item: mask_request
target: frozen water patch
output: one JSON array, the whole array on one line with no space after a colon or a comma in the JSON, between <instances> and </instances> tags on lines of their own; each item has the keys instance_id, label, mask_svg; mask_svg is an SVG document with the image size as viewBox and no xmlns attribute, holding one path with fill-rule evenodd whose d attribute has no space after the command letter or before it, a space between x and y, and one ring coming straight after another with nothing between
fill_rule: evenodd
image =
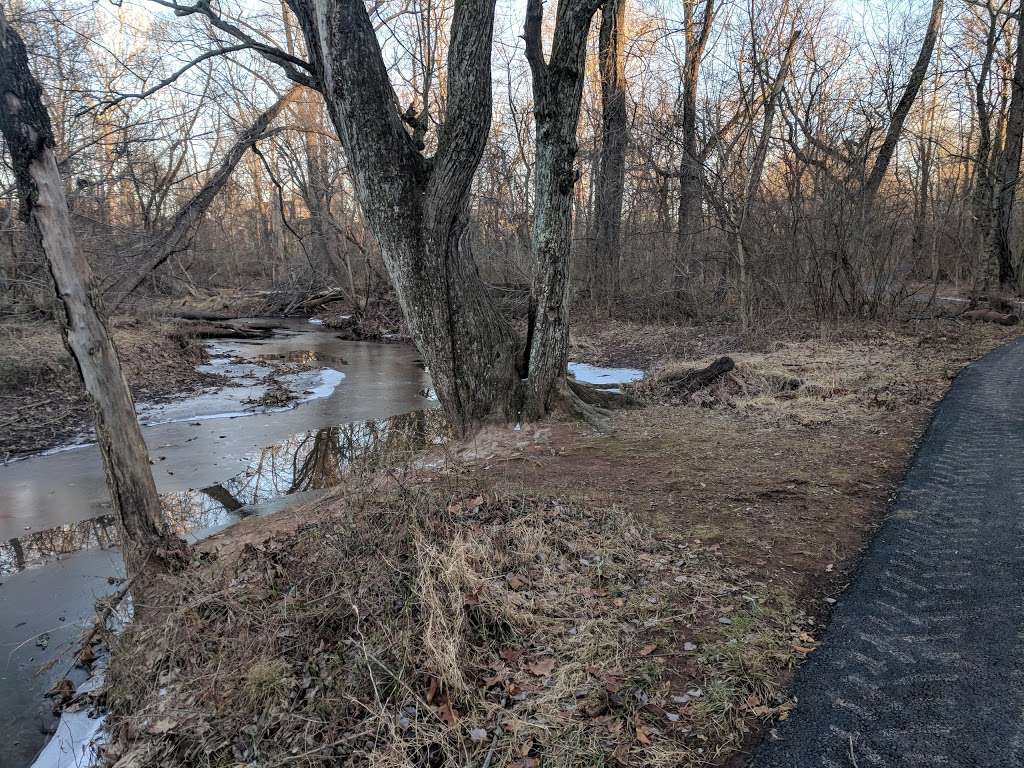
<instances>
[{"instance_id":1,"label":"frozen water patch","mask_svg":"<svg viewBox=\"0 0 1024 768\"><path fill-rule=\"evenodd\" d=\"M311 318L307 321L311 324L318 325L324 325L324 321L322 319L316 318Z\"/></svg>"},{"instance_id":2,"label":"frozen water patch","mask_svg":"<svg viewBox=\"0 0 1024 768\"><path fill-rule=\"evenodd\" d=\"M645 375L644 371L631 368L613 368L593 366L585 363L568 363L569 372L580 382L593 385L604 386L612 386L630 383L643 379Z\"/></svg>"},{"instance_id":3,"label":"frozen water patch","mask_svg":"<svg viewBox=\"0 0 1024 768\"><path fill-rule=\"evenodd\" d=\"M87 768L97 762L99 748L107 739L102 730L106 715L91 717L87 706L64 709L54 734L29 768ZM104 677L102 668L96 670L92 676L77 689L76 693L82 695L99 689L103 682Z\"/></svg>"},{"instance_id":4,"label":"frozen water patch","mask_svg":"<svg viewBox=\"0 0 1024 768\"><path fill-rule=\"evenodd\" d=\"M329 397L345 378L344 373L331 368L322 368L315 371L284 375L279 380L292 391L303 392L296 403L302 403L317 399Z\"/></svg>"},{"instance_id":5,"label":"frozen water patch","mask_svg":"<svg viewBox=\"0 0 1024 768\"><path fill-rule=\"evenodd\" d=\"M296 396L296 400L287 405L278 407L254 407L249 403L262 397L267 392L267 384L245 384L226 387L216 391L204 393L179 401L161 404L145 405L138 408L140 419L144 426L181 422L240 417L285 411L312 400L329 397L345 378L345 374L329 367L280 376L277 380Z\"/></svg>"}]
</instances>

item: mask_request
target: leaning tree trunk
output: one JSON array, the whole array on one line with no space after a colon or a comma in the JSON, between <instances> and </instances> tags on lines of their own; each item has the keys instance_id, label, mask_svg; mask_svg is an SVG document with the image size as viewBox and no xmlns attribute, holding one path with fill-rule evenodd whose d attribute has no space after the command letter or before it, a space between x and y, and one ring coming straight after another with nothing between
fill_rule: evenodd
<instances>
[{"instance_id":1,"label":"leaning tree trunk","mask_svg":"<svg viewBox=\"0 0 1024 768\"><path fill-rule=\"evenodd\" d=\"M126 565L130 575L175 567L181 561L185 543L164 533L159 500L133 402L114 347L98 308L96 285L89 264L76 244L62 182L53 151L54 140L48 113L43 105L41 88L29 70L25 45L0 12L0 128L8 146L21 199L22 213L40 241L62 308L63 337L95 408L97 441L103 458L114 511L119 524Z\"/></svg>"},{"instance_id":2,"label":"leaning tree trunk","mask_svg":"<svg viewBox=\"0 0 1024 768\"><path fill-rule=\"evenodd\" d=\"M624 63L624 31L626 0L607 0L602 8L599 44L602 113L600 150L597 175L595 267L592 283L595 304L609 306L619 289L620 248L621 226L627 134L627 111Z\"/></svg>"},{"instance_id":3,"label":"leaning tree trunk","mask_svg":"<svg viewBox=\"0 0 1024 768\"><path fill-rule=\"evenodd\" d=\"M1024 137L1024 30L1021 26L1024 22L1024 0L1021 1L1017 16L1018 26L1015 64L1004 140L995 171L996 187L994 193L988 259L985 282L1005 287L1013 283L1015 279L1015 268L1010 240L1010 232L1017 185L1019 181L1022 144Z\"/></svg>"},{"instance_id":4,"label":"leaning tree trunk","mask_svg":"<svg viewBox=\"0 0 1024 768\"><path fill-rule=\"evenodd\" d=\"M543 14L542 0L528 0L525 27L526 52L532 75L536 129L536 177L532 248L533 266L526 349L523 412L527 418L535 418L549 411L566 392L565 385L568 349L572 207L576 179L575 162L577 150L576 132L585 75L584 59L590 22L599 5L599 0L559 0L550 57L545 62L541 37Z\"/></svg>"},{"instance_id":5,"label":"leaning tree trunk","mask_svg":"<svg viewBox=\"0 0 1024 768\"><path fill-rule=\"evenodd\" d=\"M247 128L240 132L214 172L200 189L176 214L170 225L160 235L158 245L144 254L144 262L122 281L121 285L115 285L116 296L111 305L112 311L118 309L152 272L165 263L171 256L188 248L193 234L212 202L227 183L244 154L267 134L268 127L300 90L300 86L294 86L263 113Z\"/></svg>"},{"instance_id":6,"label":"leaning tree trunk","mask_svg":"<svg viewBox=\"0 0 1024 768\"><path fill-rule=\"evenodd\" d=\"M904 124L923 83L941 27L944 0L933 0L929 24L916 61L900 99L895 108L887 131L862 191L862 200L865 211L870 211L897 146Z\"/></svg>"}]
</instances>

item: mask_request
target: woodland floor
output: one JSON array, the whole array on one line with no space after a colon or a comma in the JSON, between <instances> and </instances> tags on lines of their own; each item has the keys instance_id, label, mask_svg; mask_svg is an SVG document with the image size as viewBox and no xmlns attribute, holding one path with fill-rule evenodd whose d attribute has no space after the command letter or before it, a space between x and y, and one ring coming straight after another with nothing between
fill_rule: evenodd
<instances>
[{"instance_id":1,"label":"woodland floor","mask_svg":"<svg viewBox=\"0 0 1024 768\"><path fill-rule=\"evenodd\" d=\"M934 404L963 365L1019 333L1014 329L944 320L892 327L857 325L836 330L773 328L747 339L716 329L607 323L576 326L573 357L586 362L644 367L654 375L633 389L648 407L616 413L607 434L578 423L550 423L521 431L493 430L388 471L355 471L345 488L310 507L244 522L205 543L195 565L168 585L163 606L116 641L106 694L113 737L108 757L125 765L190 765L227 763L465 766L720 765L734 760L795 706L786 688L797 663L815 651L831 609L892 498ZM701 365L728 352L738 366L712 387L681 399L660 382L660 372Z\"/></svg>"}]
</instances>

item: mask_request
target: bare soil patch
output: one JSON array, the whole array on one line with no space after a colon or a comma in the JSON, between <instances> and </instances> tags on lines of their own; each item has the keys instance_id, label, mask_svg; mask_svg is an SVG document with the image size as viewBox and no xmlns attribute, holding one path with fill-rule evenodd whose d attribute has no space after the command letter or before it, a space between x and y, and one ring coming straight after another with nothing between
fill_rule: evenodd
<instances>
[{"instance_id":1,"label":"bare soil patch","mask_svg":"<svg viewBox=\"0 0 1024 768\"><path fill-rule=\"evenodd\" d=\"M637 329L599 341L580 335L597 363L660 361L651 378L632 389L649 407L615 414L609 434L575 423L552 423L524 432L493 430L401 469L353 476L344 491L270 523L261 541L258 520L245 521L243 546L231 546L232 533L208 544L192 569L169 584L167 613L132 627L116 645L106 695L114 738L108 759L123 766L231 764L486 766L701 766L725 764L796 706L785 690L793 667L815 649L829 613L898 485L931 409L961 365L1013 336L1012 329L938 322L889 330L863 326L816 338L798 334L778 342L708 340L701 359L672 357L694 341L684 330L650 329L657 348L617 357ZM736 368L707 389L680 398L662 383L661 372L701 366L722 352L735 356ZM800 386L778 386L782 373Z\"/></svg>"}]
</instances>

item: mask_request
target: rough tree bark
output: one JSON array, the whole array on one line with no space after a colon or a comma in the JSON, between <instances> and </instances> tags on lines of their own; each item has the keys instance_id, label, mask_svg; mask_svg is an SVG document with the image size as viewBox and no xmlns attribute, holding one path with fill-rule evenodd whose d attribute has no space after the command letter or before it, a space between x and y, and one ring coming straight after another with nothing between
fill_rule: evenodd
<instances>
[{"instance_id":1,"label":"rough tree bark","mask_svg":"<svg viewBox=\"0 0 1024 768\"><path fill-rule=\"evenodd\" d=\"M557 7L551 54L546 62L542 42L543 0L528 0L524 33L526 53L532 76L536 130L536 160L535 207L532 242L533 272L530 299L526 348L524 415L534 419L553 408L555 399L569 394L565 384L568 347L570 268L573 194L576 180L575 160L577 151L576 132L585 75L584 64L588 32L593 15L600 8L601 0L560 0Z\"/></svg>"},{"instance_id":2,"label":"rough tree bark","mask_svg":"<svg viewBox=\"0 0 1024 768\"><path fill-rule=\"evenodd\" d=\"M678 207L678 245L680 253L687 263L690 259L694 237L700 230L703 201L703 160L697 146L696 103L701 63L708 43L717 7L716 0L705 0L703 14L698 18L696 14L697 0L683 0L685 53L682 77L682 100L681 133L683 154L679 168L680 192Z\"/></svg>"},{"instance_id":3,"label":"rough tree bark","mask_svg":"<svg viewBox=\"0 0 1024 768\"><path fill-rule=\"evenodd\" d=\"M1019 181L1022 144L1024 137L1024 28L1024 0L1021 1L1017 14L1017 34L1016 55L1011 86L1011 94L1002 149L996 159L994 174L996 184L992 199L991 230L988 247L988 261L985 271L985 288L990 284L1007 287L1015 281L1015 267L1010 239L1010 232L1017 185Z\"/></svg>"},{"instance_id":4,"label":"rough tree bark","mask_svg":"<svg viewBox=\"0 0 1024 768\"><path fill-rule=\"evenodd\" d=\"M133 575L171 569L181 562L186 544L164 532L159 500L133 402L114 347L98 307L98 294L92 272L74 237L63 186L53 150L54 140L49 116L42 102L42 90L30 71L24 43L0 12L0 130L6 140L20 195L22 216L28 221L44 252L62 310L61 319L64 340L95 408L97 441L102 454L114 512L118 521L127 569Z\"/></svg>"},{"instance_id":5,"label":"rough tree bark","mask_svg":"<svg viewBox=\"0 0 1024 768\"><path fill-rule=\"evenodd\" d=\"M434 156L424 155L421 117L411 108L402 113L365 3L360 0L286 0L304 37L307 61L254 41L253 50L281 67L295 81L319 90L348 157L357 199L374 234L416 344L429 369L443 410L457 431L465 433L482 423L541 417L572 394L566 383L569 257L576 126L583 80L583 57L588 25L601 0L569 0L559 5L551 65L535 60L534 77L538 87L538 173L534 242L534 277L526 348L489 298L472 254L467 233L469 190L489 133L491 110L491 53L495 0L455 0L449 36L445 109ZM244 42L253 39L204 2L185 6L170 0L154 0L183 16L199 13L215 26Z\"/></svg>"},{"instance_id":6,"label":"rough tree bark","mask_svg":"<svg viewBox=\"0 0 1024 768\"><path fill-rule=\"evenodd\" d=\"M458 0L453 11L449 52L446 113L434 157L424 157L403 122L372 24L362 0L290 0L289 4L304 35L310 65L321 86L328 111L350 160L357 199L376 237L408 323L432 377L442 406L453 425L463 433L479 422L515 420L519 407L519 347L516 336L488 299L468 244L468 191L488 135L491 110L490 63L494 0Z\"/></svg>"},{"instance_id":7,"label":"rough tree bark","mask_svg":"<svg viewBox=\"0 0 1024 768\"><path fill-rule=\"evenodd\" d=\"M607 0L602 8L599 42L599 65L601 81L601 123L600 152L598 156L594 272L592 278L592 298L598 306L609 305L619 289L620 239L627 137L627 98L624 65L626 0Z\"/></svg>"},{"instance_id":8,"label":"rough tree bark","mask_svg":"<svg viewBox=\"0 0 1024 768\"><path fill-rule=\"evenodd\" d=\"M294 86L271 107L259 115L255 121L238 135L215 171L199 191L178 211L170 225L160 235L158 245L142 257L146 261L119 285L115 285L116 297L111 303L111 312L117 310L125 301L150 275L173 255L188 248L192 234L216 196L227 183L236 167L248 149L265 136L270 125L300 90L299 86Z\"/></svg>"}]
</instances>

